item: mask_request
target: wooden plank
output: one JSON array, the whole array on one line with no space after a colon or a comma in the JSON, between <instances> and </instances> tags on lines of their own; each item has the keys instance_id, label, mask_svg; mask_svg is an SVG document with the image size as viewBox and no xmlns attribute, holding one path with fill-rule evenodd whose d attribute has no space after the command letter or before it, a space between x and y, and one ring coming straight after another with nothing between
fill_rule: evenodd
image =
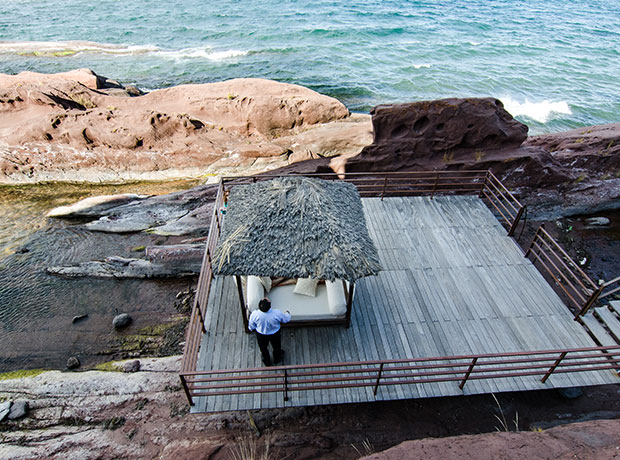
<instances>
[{"instance_id":1,"label":"wooden plank","mask_svg":"<svg viewBox=\"0 0 620 460\"><path fill-rule=\"evenodd\" d=\"M605 324L614 337L620 342L620 323L617 316L604 306L605 307L599 307L594 309L594 314L598 316Z\"/></svg>"},{"instance_id":2,"label":"wooden plank","mask_svg":"<svg viewBox=\"0 0 620 460\"><path fill-rule=\"evenodd\" d=\"M592 333L596 338L598 342L601 346L613 346L617 345L616 341L609 335L601 323L591 314L587 314L583 316L582 315L581 320Z\"/></svg>"}]
</instances>

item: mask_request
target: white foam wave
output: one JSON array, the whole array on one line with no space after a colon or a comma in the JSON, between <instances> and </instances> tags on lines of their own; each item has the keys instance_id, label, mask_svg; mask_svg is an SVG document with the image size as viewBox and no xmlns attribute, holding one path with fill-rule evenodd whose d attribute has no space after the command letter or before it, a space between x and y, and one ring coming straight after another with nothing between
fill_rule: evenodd
<instances>
[{"instance_id":1,"label":"white foam wave","mask_svg":"<svg viewBox=\"0 0 620 460\"><path fill-rule=\"evenodd\" d=\"M36 41L14 42L6 42L0 42L0 54L14 54L40 56L71 56L81 53L93 53L129 55L157 52L159 48L152 45L133 45L102 43L87 41L66 41L44 42Z\"/></svg>"},{"instance_id":2,"label":"white foam wave","mask_svg":"<svg viewBox=\"0 0 620 460\"><path fill-rule=\"evenodd\" d=\"M65 41L43 42L36 41L16 42L6 42L0 42L0 54L14 54L47 57L68 57L83 53L126 55L151 54L176 60L187 59L207 59L213 61L220 61L236 57L247 55L248 51L232 49L228 50L214 51L209 47L189 48L178 50L165 50L153 45L137 45L102 43L87 41Z\"/></svg>"},{"instance_id":3,"label":"white foam wave","mask_svg":"<svg viewBox=\"0 0 620 460\"><path fill-rule=\"evenodd\" d=\"M559 115L570 115L572 112L567 102L563 101L554 102L548 100L544 100L540 102L531 102L526 99L525 102L520 102L510 97L501 98L506 110L515 117L520 116L527 117L538 122L545 123Z\"/></svg>"},{"instance_id":4,"label":"white foam wave","mask_svg":"<svg viewBox=\"0 0 620 460\"><path fill-rule=\"evenodd\" d=\"M231 50L213 51L210 47L202 47L200 48L189 48L178 50L173 50L159 51L157 54L167 58L178 60L187 59L207 59L213 61L220 61L236 57L244 56L248 54L248 51L238 50L233 49Z\"/></svg>"},{"instance_id":5,"label":"white foam wave","mask_svg":"<svg viewBox=\"0 0 620 460\"><path fill-rule=\"evenodd\" d=\"M412 66L416 69L425 68L430 68L431 66L431 64L415 64Z\"/></svg>"}]
</instances>

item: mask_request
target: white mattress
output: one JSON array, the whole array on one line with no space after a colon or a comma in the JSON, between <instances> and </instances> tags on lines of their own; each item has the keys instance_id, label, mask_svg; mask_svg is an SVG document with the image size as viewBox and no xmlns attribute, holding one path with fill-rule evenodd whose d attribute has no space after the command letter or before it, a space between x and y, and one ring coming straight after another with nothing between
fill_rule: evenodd
<instances>
[{"instance_id":1,"label":"white mattress","mask_svg":"<svg viewBox=\"0 0 620 460\"><path fill-rule=\"evenodd\" d=\"M340 319L345 317L345 315L334 315L330 312L325 285L321 284L317 286L315 297L306 296L293 293L295 286L294 285L275 286L267 295L271 301L272 307L284 311L289 310L291 314L291 321L318 320Z\"/></svg>"}]
</instances>

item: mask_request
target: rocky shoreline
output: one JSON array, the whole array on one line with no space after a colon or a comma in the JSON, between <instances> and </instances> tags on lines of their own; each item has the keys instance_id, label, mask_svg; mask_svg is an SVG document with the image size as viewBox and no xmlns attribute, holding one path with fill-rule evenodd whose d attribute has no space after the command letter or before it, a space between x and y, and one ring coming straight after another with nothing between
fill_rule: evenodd
<instances>
[{"instance_id":1,"label":"rocky shoreline","mask_svg":"<svg viewBox=\"0 0 620 460\"><path fill-rule=\"evenodd\" d=\"M239 79L200 85L181 85L144 94L135 88L126 88L87 69L51 75L24 72L18 75L0 75L0 184L36 183L46 181L105 182L203 177L215 174L252 174L314 158L355 154L372 139L369 115L352 114L337 100L300 86L259 79Z\"/></svg>"},{"instance_id":2,"label":"rocky shoreline","mask_svg":"<svg viewBox=\"0 0 620 460\"><path fill-rule=\"evenodd\" d=\"M38 74L0 75L0 184L40 183L45 181L116 182L230 175L249 175L271 171L288 172L316 172L490 169L530 207L530 211L540 220L620 208L620 123L580 128L567 132L527 137L527 126L513 119L498 100L491 98L454 99L382 106L373 109L372 116L350 113L340 101L299 86L258 79L239 79L200 85L181 85L144 94L136 88L126 88L85 68L62 74Z\"/></svg>"},{"instance_id":3,"label":"rocky shoreline","mask_svg":"<svg viewBox=\"0 0 620 460\"><path fill-rule=\"evenodd\" d=\"M178 379L179 355L163 358L140 358L137 366L135 360L108 364L106 371L67 372L49 371L18 379L0 379L0 400L25 409L21 415L0 422L0 458L14 460L79 458L84 460L141 459L174 459L187 458L221 460L233 458L241 445L256 455L269 445L272 458L325 459L354 459L369 455L373 459L409 458L442 459L472 458L551 459L593 458L610 459L618 455L617 433L620 428L620 403L617 386L589 388L578 399L569 399L553 390L498 395L499 407L489 395L415 400L211 414L190 414ZM501 429L495 415L506 417L510 432L495 432Z\"/></svg>"}]
</instances>

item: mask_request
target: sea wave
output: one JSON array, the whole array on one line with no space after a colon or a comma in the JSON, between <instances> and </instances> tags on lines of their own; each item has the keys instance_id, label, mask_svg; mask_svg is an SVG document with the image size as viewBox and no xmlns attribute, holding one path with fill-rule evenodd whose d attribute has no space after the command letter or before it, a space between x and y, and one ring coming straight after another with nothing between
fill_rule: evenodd
<instances>
[{"instance_id":1,"label":"sea wave","mask_svg":"<svg viewBox=\"0 0 620 460\"><path fill-rule=\"evenodd\" d=\"M501 98L506 110L515 117L520 116L526 117L539 122L545 123L552 119L557 118L557 115L570 115L572 112L567 102L563 101L559 101L555 102L547 100L539 102L531 102L526 99L524 102L520 102L510 97Z\"/></svg>"},{"instance_id":2,"label":"sea wave","mask_svg":"<svg viewBox=\"0 0 620 460\"><path fill-rule=\"evenodd\" d=\"M101 43L89 41L54 41L48 42L36 41L12 42L4 41L0 43L0 54L11 54L37 56L47 57L51 56L58 57L64 57L73 56L80 53L94 53L124 55L122 54L131 55L156 52L160 49L153 45L133 45L121 44Z\"/></svg>"},{"instance_id":3,"label":"sea wave","mask_svg":"<svg viewBox=\"0 0 620 460\"><path fill-rule=\"evenodd\" d=\"M231 58L247 55L248 51L232 49L228 50L214 50L210 47L187 48L178 50L168 50L152 45L136 45L103 43L88 41L58 41L46 42L38 41L10 42L0 42L0 55L7 54L42 57L71 57L82 53L124 55L154 55L177 60L184 59L207 59L213 61L220 61Z\"/></svg>"},{"instance_id":4,"label":"sea wave","mask_svg":"<svg viewBox=\"0 0 620 460\"><path fill-rule=\"evenodd\" d=\"M207 59L213 61L220 61L236 57L246 56L249 51L232 49L216 51L209 47L199 47L197 48L189 48L178 50L159 50L156 54L163 57L176 60L193 59Z\"/></svg>"}]
</instances>

